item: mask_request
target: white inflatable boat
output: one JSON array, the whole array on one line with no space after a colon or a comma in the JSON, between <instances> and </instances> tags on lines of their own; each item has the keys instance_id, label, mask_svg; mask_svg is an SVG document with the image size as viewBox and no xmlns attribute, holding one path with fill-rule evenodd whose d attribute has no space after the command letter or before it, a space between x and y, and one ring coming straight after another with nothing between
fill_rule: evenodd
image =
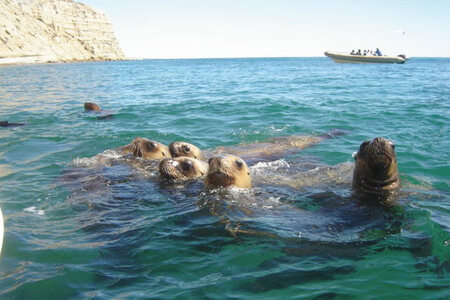
<instances>
[{"instance_id":1,"label":"white inflatable boat","mask_svg":"<svg viewBox=\"0 0 450 300\"><path fill-rule=\"evenodd\" d=\"M399 64L403 63L408 59L405 55L391 56L384 56L362 55L358 55L342 53L334 52L325 52L325 56L332 58L335 62L342 63L394 63Z\"/></svg>"}]
</instances>

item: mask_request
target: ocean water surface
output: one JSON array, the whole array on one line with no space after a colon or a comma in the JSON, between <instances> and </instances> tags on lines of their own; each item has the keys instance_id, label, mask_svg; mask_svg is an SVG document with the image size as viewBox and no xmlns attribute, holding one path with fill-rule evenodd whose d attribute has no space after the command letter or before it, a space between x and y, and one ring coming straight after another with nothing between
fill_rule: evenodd
<instances>
[{"instance_id":1,"label":"ocean water surface","mask_svg":"<svg viewBox=\"0 0 450 300\"><path fill-rule=\"evenodd\" d=\"M153 60L13 66L0 66L0 121L21 122L26 126L0 128L0 204L5 220L4 243L0 258L0 299L344 299L349 298L372 299L448 299L450 295L450 131L450 59L414 58L402 65L337 64L326 58L263 58L254 59ZM309 148L250 166L252 175L262 177L251 190L206 191L201 181L170 184L161 182L152 163L120 156L110 150L131 142L134 137L146 137L166 144L180 140L192 143L204 149L258 142L270 137L297 135L322 135L336 128L346 131L345 135L325 140ZM394 207L385 207L356 196L351 191L349 179L324 177L320 180L293 188L272 179L274 175L292 176L332 166L352 165L352 155L363 141L379 136L395 141L398 163L403 186ZM83 102L96 102L113 118L99 118L97 114L84 112Z\"/></svg>"}]
</instances>

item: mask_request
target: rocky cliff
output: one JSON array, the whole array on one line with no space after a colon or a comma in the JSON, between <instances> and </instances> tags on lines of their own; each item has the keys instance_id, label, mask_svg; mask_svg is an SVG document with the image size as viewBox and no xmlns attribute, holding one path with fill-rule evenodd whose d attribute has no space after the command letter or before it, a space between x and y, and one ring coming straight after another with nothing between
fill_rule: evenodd
<instances>
[{"instance_id":1,"label":"rocky cliff","mask_svg":"<svg viewBox=\"0 0 450 300\"><path fill-rule=\"evenodd\" d=\"M82 60L114 60L123 59L124 55L113 32L112 25L105 14L86 5L69 0L0 0L0 63L19 63L52 62Z\"/></svg>"}]
</instances>

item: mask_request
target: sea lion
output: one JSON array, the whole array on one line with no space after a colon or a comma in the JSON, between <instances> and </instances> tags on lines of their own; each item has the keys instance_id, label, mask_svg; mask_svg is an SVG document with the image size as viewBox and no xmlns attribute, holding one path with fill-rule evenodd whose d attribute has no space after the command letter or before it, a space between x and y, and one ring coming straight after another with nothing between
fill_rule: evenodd
<instances>
[{"instance_id":1,"label":"sea lion","mask_svg":"<svg viewBox=\"0 0 450 300\"><path fill-rule=\"evenodd\" d=\"M208 164L205 162L194 158L188 157L175 157L173 158L166 158L161 161L159 165L159 172L161 177L166 179L175 180L180 180L195 179L203 176L207 173L208 169Z\"/></svg>"},{"instance_id":2,"label":"sea lion","mask_svg":"<svg viewBox=\"0 0 450 300\"><path fill-rule=\"evenodd\" d=\"M89 102L85 102L84 105L85 111L92 112L96 113L97 115L96 119L99 120L106 120L110 119L114 117L114 113L110 111L105 111L100 108L100 106L95 103Z\"/></svg>"},{"instance_id":3,"label":"sea lion","mask_svg":"<svg viewBox=\"0 0 450 300\"><path fill-rule=\"evenodd\" d=\"M381 137L378 137L371 140L364 141L355 155L354 154L355 162L352 183L352 187L355 191L359 191L364 193L379 194L389 193L396 190L400 187L400 183L394 143Z\"/></svg>"},{"instance_id":4,"label":"sea lion","mask_svg":"<svg viewBox=\"0 0 450 300\"><path fill-rule=\"evenodd\" d=\"M23 126L26 124L24 123L13 123L6 121L0 121L0 127L12 127Z\"/></svg>"},{"instance_id":5,"label":"sea lion","mask_svg":"<svg viewBox=\"0 0 450 300\"><path fill-rule=\"evenodd\" d=\"M238 157L233 155L227 155L223 156L215 156L210 158L208 162L209 166L208 172L205 180L205 184L207 188L225 187L232 186L240 188L251 188L251 178L249 169L245 161Z\"/></svg>"},{"instance_id":6,"label":"sea lion","mask_svg":"<svg viewBox=\"0 0 450 300\"><path fill-rule=\"evenodd\" d=\"M259 142L235 146L219 147L213 152L216 154L232 154L240 157L251 164L261 161L277 160L287 154L291 154L303 149L310 147L326 139L333 138L340 135L344 135L348 132L342 130L334 129L328 133L320 136L287 136L275 137Z\"/></svg>"},{"instance_id":7,"label":"sea lion","mask_svg":"<svg viewBox=\"0 0 450 300\"><path fill-rule=\"evenodd\" d=\"M158 159L169 158L171 157L170 152L168 146L155 141L144 138L136 137L133 142L127 145L120 148L122 153L127 154L131 153L133 156L142 158L147 159Z\"/></svg>"},{"instance_id":8,"label":"sea lion","mask_svg":"<svg viewBox=\"0 0 450 300\"><path fill-rule=\"evenodd\" d=\"M99 111L101 110L100 106L95 103L90 102L86 102L85 104L84 102L84 107L86 111Z\"/></svg>"},{"instance_id":9,"label":"sea lion","mask_svg":"<svg viewBox=\"0 0 450 300\"><path fill-rule=\"evenodd\" d=\"M192 144L184 142L176 141L178 142L173 142L169 145L169 149L172 156L173 157L182 157L180 156L191 157L200 160L205 160L205 157L203 153L199 148Z\"/></svg>"}]
</instances>

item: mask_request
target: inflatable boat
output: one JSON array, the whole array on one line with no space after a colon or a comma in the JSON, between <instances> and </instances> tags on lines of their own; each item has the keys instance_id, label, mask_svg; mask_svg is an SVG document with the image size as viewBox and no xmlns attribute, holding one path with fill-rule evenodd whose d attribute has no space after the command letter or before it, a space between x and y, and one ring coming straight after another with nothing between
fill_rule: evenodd
<instances>
[{"instance_id":1,"label":"inflatable boat","mask_svg":"<svg viewBox=\"0 0 450 300\"><path fill-rule=\"evenodd\" d=\"M408 58L403 54L396 56L383 56L363 55L359 55L349 54L334 52L325 52L325 56L332 58L335 62L340 63L392 63L401 64L405 62Z\"/></svg>"}]
</instances>

